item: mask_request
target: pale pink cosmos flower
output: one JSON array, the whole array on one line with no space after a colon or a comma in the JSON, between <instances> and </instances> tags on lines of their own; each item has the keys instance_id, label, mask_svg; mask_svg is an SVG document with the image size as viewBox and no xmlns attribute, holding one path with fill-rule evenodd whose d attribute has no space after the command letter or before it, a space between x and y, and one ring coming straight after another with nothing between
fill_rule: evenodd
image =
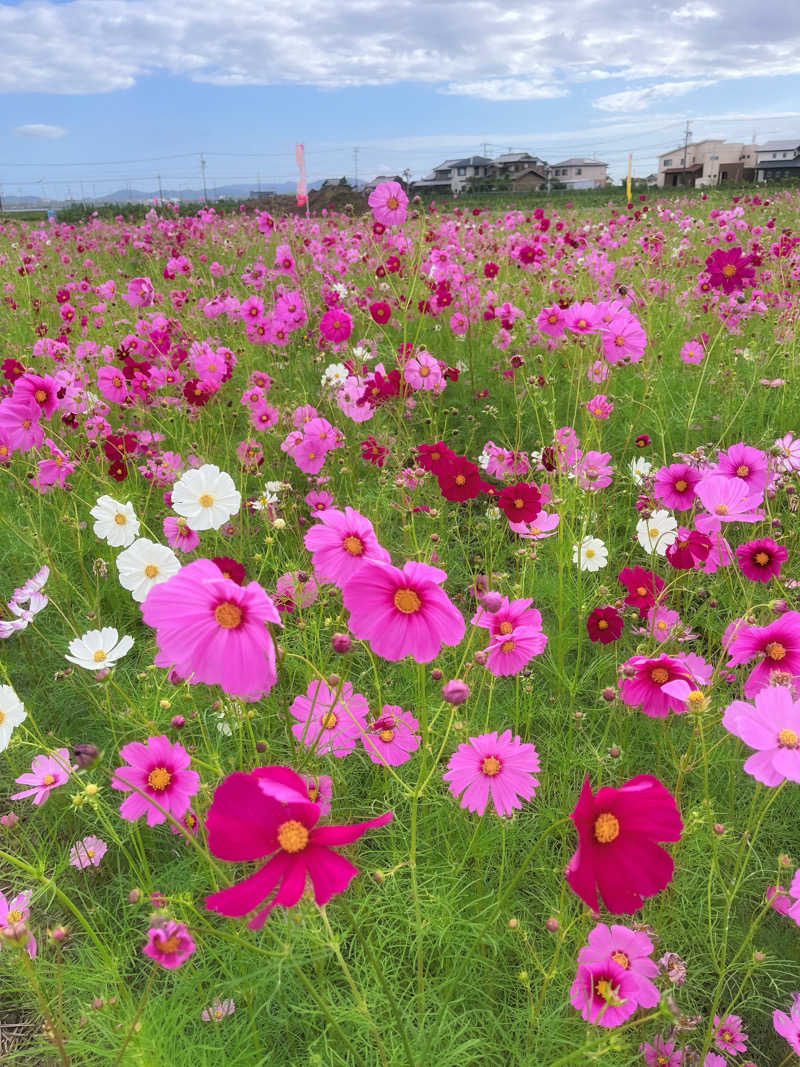
<instances>
[{"instance_id":1,"label":"pale pink cosmos flower","mask_svg":"<svg viewBox=\"0 0 800 1067\"><path fill-rule=\"evenodd\" d=\"M342 683L340 688L334 690L324 682L316 680L309 683L305 694L297 695L289 708L290 715L298 721L291 728L294 736L308 747L313 747L319 755L330 753L340 759L352 752L359 738L367 732L368 702L362 694L355 692L349 682Z\"/></svg>"},{"instance_id":2,"label":"pale pink cosmos flower","mask_svg":"<svg viewBox=\"0 0 800 1067\"><path fill-rule=\"evenodd\" d=\"M787 1041L794 1052L800 1057L800 993L793 993L793 1000L789 1015L778 1010L773 1011L773 1024L775 1031Z\"/></svg>"},{"instance_id":3,"label":"pale pink cosmos flower","mask_svg":"<svg viewBox=\"0 0 800 1067\"><path fill-rule=\"evenodd\" d=\"M379 183L369 196L368 202L373 214L375 221L385 226L400 225L405 221L408 198L401 185L393 179Z\"/></svg>"},{"instance_id":4,"label":"pale pink cosmos flower","mask_svg":"<svg viewBox=\"0 0 800 1067\"><path fill-rule=\"evenodd\" d=\"M217 996L213 1001L211 1005L203 1009L201 1013L201 1017L203 1021L208 1021L219 1022L225 1017L233 1013L235 1009L235 1003L233 999L220 1000Z\"/></svg>"},{"instance_id":5,"label":"pale pink cosmos flower","mask_svg":"<svg viewBox=\"0 0 800 1067\"><path fill-rule=\"evenodd\" d=\"M31 772L22 775L14 780L18 783L32 787L10 796L12 800L32 797L34 805L38 806L46 802L52 790L67 783L71 772L77 770L77 765L70 764L69 753L66 748L59 748L51 755L41 754L34 757Z\"/></svg>"},{"instance_id":6,"label":"pale pink cosmos flower","mask_svg":"<svg viewBox=\"0 0 800 1067\"><path fill-rule=\"evenodd\" d=\"M367 754L373 763L392 766L404 764L420 746L420 739L417 732L419 728L418 720L409 712L396 705L383 705L381 716L369 724L361 739Z\"/></svg>"},{"instance_id":7,"label":"pale pink cosmos flower","mask_svg":"<svg viewBox=\"0 0 800 1067\"><path fill-rule=\"evenodd\" d=\"M717 474L703 476L696 485L695 492L706 512L697 514L695 526L703 533L718 532L722 524L735 521L751 523L764 519L764 513L759 508L763 494L759 491L752 493L745 482L738 478L731 479Z\"/></svg>"},{"instance_id":8,"label":"pale pink cosmos flower","mask_svg":"<svg viewBox=\"0 0 800 1067\"><path fill-rule=\"evenodd\" d=\"M545 539L555 534L560 521L560 516L556 513L551 513L541 510L534 521L526 523L509 523L510 529L524 539Z\"/></svg>"},{"instance_id":9,"label":"pale pink cosmos flower","mask_svg":"<svg viewBox=\"0 0 800 1067\"><path fill-rule=\"evenodd\" d=\"M608 486L612 483L613 469L611 463L611 454L607 452L601 452L590 450L583 455L576 468L576 482L583 489L594 491Z\"/></svg>"},{"instance_id":10,"label":"pale pink cosmos flower","mask_svg":"<svg viewBox=\"0 0 800 1067\"><path fill-rule=\"evenodd\" d=\"M674 1039L666 1038L661 1035L657 1035L652 1044L644 1041L640 1046L640 1050L643 1054L647 1067L681 1067L684 1062L683 1050L676 1047Z\"/></svg>"},{"instance_id":11,"label":"pale pink cosmos flower","mask_svg":"<svg viewBox=\"0 0 800 1067\"><path fill-rule=\"evenodd\" d=\"M580 949L577 957L579 963L600 963L610 958L633 976L638 986L636 998L640 1006L650 1008L659 1003L660 994L652 979L658 975L658 966L651 957L654 947L652 940L643 931L634 931L621 924L606 925L599 922L589 934L586 945Z\"/></svg>"},{"instance_id":12,"label":"pale pink cosmos flower","mask_svg":"<svg viewBox=\"0 0 800 1067\"><path fill-rule=\"evenodd\" d=\"M81 840L77 841L70 851L69 858L70 865L80 869L84 869L90 866L98 867L107 850L107 844L92 834Z\"/></svg>"},{"instance_id":13,"label":"pale pink cosmos flower","mask_svg":"<svg viewBox=\"0 0 800 1067\"><path fill-rule=\"evenodd\" d=\"M4 894L0 891L0 930L12 924L26 921L29 917L29 905L32 894L32 890L27 890L18 894L9 901ZM25 947L29 956L32 960L37 955L37 943L35 937L31 935Z\"/></svg>"},{"instance_id":14,"label":"pale pink cosmos flower","mask_svg":"<svg viewBox=\"0 0 800 1067\"><path fill-rule=\"evenodd\" d=\"M404 380L415 389L440 392L443 390L445 384L438 361L427 351L423 351L408 359L404 366L403 373Z\"/></svg>"},{"instance_id":15,"label":"pale pink cosmos flower","mask_svg":"<svg viewBox=\"0 0 800 1067\"><path fill-rule=\"evenodd\" d=\"M795 700L791 689L785 686L768 686L755 693L754 704L738 700L731 703L723 713L722 726L757 751L745 761L743 769L766 786L774 787L785 781L800 782L800 702Z\"/></svg>"},{"instance_id":16,"label":"pale pink cosmos flower","mask_svg":"<svg viewBox=\"0 0 800 1067\"><path fill-rule=\"evenodd\" d=\"M789 432L774 441L773 448L775 452L775 463L776 469L784 473L792 471L800 470L800 438Z\"/></svg>"},{"instance_id":17,"label":"pale pink cosmos flower","mask_svg":"<svg viewBox=\"0 0 800 1067\"><path fill-rule=\"evenodd\" d=\"M614 409L614 403L608 400L606 394L597 394L588 401L585 406L589 414L599 419L605 419L609 418Z\"/></svg>"},{"instance_id":18,"label":"pale pink cosmos flower","mask_svg":"<svg viewBox=\"0 0 800 1067\"><path fill-rule=\"evenodd\" d=\"M500 736L496 731L476 736L458 746L448 762L448 768L443 777L454 797L461 796L460 807L483 816L491 797L495 811L501 816L510 816L514 810L522 807L522 801L534 798L539 781L534 774L541 768L535 745L522 742L519 736L513 736L508 728Z\"/></svg>"}]
</instances>

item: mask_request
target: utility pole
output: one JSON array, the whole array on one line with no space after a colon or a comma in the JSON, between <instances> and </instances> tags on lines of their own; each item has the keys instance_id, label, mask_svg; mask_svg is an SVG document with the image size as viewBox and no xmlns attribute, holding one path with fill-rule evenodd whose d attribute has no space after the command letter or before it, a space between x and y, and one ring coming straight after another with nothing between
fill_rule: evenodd
<instances>
[{"instance_id":1,"label":"utility pole","mask_svg":"<svg viewBox=\"0 0 800 1067\"><path fill-rule=\"evenodd\" d=\"M203 203L207 205L206 171L206 162L204 158L204 154L200 152L200 163L202 176L203 194Z\"/></svg>"},{"instance_id":2,"label":"utility pole","mask_svg":"<svg viewBox=\"0 0 800 1067\"><path fill-rule=\"evenodd\" d=\"M354 147L353 151L354 157L354 185L357 190L358 187L358 159L359 147Z\"/></svg>"},{"instance_id":3,"label":"utility pole","mask_svg":"<svg viewBox=\"0 0 800 1067\"><path fill-rule=\"evenodd\" d=\"M688 148L689 138L691 134L690 122L687 118L685 132L684 155L683 162L684 170L688 169ZM688 176L687 178L687 185L688 183Z\"/></svg>"},{"instance_id":4,"label":"utility pole","mask_svg":"<svg viewBox=\"0 0 800 1067\"><path fill-rule=\"evenodd\" d=\"M159 204L163 204L163 195L162 182L160 172L157 176L159 196Z\"/></svg>"},{"instance_id":5,"label":"utility pole","mask_svg":"<svg viewBox=\"0 0 800 1067\"><path fill-rule=\"evenodd\" d=\"M482 143L483 153L484 157L488 157L488 145L487 141Z\"/></svg>"},{"instance_id":6,"label":"utility pole","mask_svg":"<svg viewBox=\"0 0 800 1067\"><path fill-rule=\"evenodd\" d=\"M406 190L407 192L410 186L412 171L407 167L402 173L406 183Z\"/></svg>"},{"instance_id":7,"label":"utility pole","mask_svg":"<svg viewBox=\"0 0 800 1067\"><path fill-rule=\"evenodd\" d=\"M260 197L261 191L261 179L260 172L257 172L257 190Z\"/></svg>"}]
</instances>

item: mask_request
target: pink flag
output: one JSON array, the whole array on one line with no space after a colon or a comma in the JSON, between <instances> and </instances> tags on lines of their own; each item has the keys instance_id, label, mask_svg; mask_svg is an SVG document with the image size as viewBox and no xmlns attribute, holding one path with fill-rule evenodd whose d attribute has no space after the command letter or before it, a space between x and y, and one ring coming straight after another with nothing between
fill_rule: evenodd
<instances>
[{"instance_id":1,"label":"pink flag","mask_svg":"<svg viewBox=\"0 0 800 1067\"><path fill-rule=\"evenodd\" d=\"M301 207L304 205L308 206L307 201L308 201L304 155L304 144L297 142L295 151L297 164L299 169L299 174L296 197L297 205Z\"/></svg>"}]
</instances>

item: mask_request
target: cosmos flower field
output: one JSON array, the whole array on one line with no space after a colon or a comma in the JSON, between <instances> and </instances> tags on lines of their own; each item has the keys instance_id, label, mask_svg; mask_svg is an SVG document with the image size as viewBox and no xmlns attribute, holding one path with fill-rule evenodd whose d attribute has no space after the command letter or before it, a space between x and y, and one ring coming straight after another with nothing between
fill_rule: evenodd
<instances>
[{"instance_id":1,"label":"cosmos flower field","mask_svg":"<svg viewBox=\"0 0 800 1067\"><path fill-rule=\"evenodd\" d=\"M152 209L144 220L0 224L0 1059L14 1065L518 1065L779 1066L800 1057L800 570L798 566L800 193L794 190L546 203L511 208L409 203L399 185L384 182L370 198L370 212L303 216Z\"/></svg>"}]
</instances>

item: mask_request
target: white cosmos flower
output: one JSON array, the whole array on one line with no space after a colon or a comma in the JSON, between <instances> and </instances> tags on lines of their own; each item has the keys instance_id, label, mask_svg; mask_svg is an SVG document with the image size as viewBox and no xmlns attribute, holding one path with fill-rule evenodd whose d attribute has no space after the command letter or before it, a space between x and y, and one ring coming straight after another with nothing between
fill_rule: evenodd
<instances>
[{"instance_id":1,"label":"white cosmos flower","mask_svg":"<svg viewBox=\"0 0 800 1067\"><path fill-rule=\"evenodd\" d=\"M3 684L0 688L0 752L4 751L8 746L13 730L25 719L27 714L22 703L12 687Z\"/></svg>"},{"instance_id":2,"label":"white cosmos flower","mask_svg":"<svg viewBox=\"0 0 800 1067\"><path fill-rule=\"evenodd\" d=\"M89 670L97 671L112 666L133 647L133 638L127 635L120 639L117 630L112 627L105 627L101 630L92 630L71 641L68 647L69 654L64 656L68 661Z\"/></svg>"},{"instance_id":3,"label":"white cosmos flower","mask_svg":"<svg viewBox=\"0 0 800 1067\"><path fill-rule=\"evenodd\" d=\"M642 518L637 524L636 528L637 538L640 545L648 554L653 552L660 556L665 556L667 548L673 544L677 537L677 520L665 509L661 509L651 513L650 518Z\"/></svg>"},{"instance_id":4,"label":"white cosmos flower","mask_svg":"<svg viewBox=\"0 0 800 1067\"><path fill-rule=\"evenodd\" d=\"M604 543L601 539L588 535L581 540L580 545L574 545L572 561L583 571L595 572L607 565L608 559L608 550Z\"/></svg>"},{"instance_id":5,"label":"white cosmos flower","mask_svg":"<svg viewBox=\"0 0 800 1067\"><path fill-rule=\"evenodd\" d=\"M349 372L343 363L336 363L328 366L323 373L321 383L323 388L329 387L336 387L344 385L349 376Z\"/></svg>"},{"instance_id":6,"label":"white cosmos flower","mask_svg":"<svg viewBox=\"0 0 800 1067\"><path fill-rule=\"evenodd\" d=\"M652 463L643 457L636 457L629 463L629 469L633 480L636 485L641 485L645 476L649 474L652 469Z\"/></svg>"},{"instance_id":7,"label":"white cosmos flower","mask_svg":"<svg viewBox=\"0 0 800 1067\"><path fill-rule=\"evenodd\" d=\"M93 529L96 536L104 540L110 547L128 547L136 538L139 531L139 523L131 503L121 504L108 495L103 495L98 499L96 504L90 511L91 516L96 520Z\"/></svg>"},{"instance_id":8,"label":"white cosmos flower","mask_svg":"<svg viewBox=\"0 0 800 1067\"><path fill-rule=\"evenodd\" d=\"M141 537L129 547L119 554L116 561L120 584L131 593L134 600L143 602L152 587L169 579L181 569L181 564L175 554L170 548Z\"/></svg>"},{"instance_id":9,"label":"white cosmos flower","mask_svg":"<svg viewBox=\"0 0 800 1067\"><path fill-rule=\"evenodd\" d=\"M198 468L188 470L174 483L172 491L172 505L175 511L186 519L190 528L198 532L210 529L218 529L240 510L242 494L236 489L232 477L214 464L205 464Z\"/></svg>"}]
</instances>

